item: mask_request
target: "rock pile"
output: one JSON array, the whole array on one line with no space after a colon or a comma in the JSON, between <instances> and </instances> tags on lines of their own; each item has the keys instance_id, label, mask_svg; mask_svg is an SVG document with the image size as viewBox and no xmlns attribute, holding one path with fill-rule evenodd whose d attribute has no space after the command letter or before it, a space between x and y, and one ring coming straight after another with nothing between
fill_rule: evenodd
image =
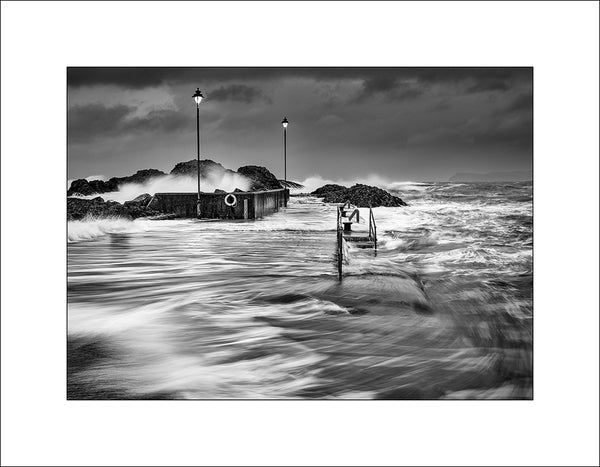
<instances>
[{"instance_id":1,"label":"rock pile","mask_svg":"<svg viewBox=\"0 0 600 467\"><path fill-rule=\"evenodd\" d=\"M238 174L247 178L250 183L249 191L256 191L280 189L283 187L277 178L265 167L252 165L240 167L237 172L224 167L219 163L208 159L200 160L200 167L201 177L218 177L229 174ZM97 194L118 191L120 186L126 183L135 183L142 184L153 178L166 176L168 174L156 169L144 169L131 176L123 177L113 177L107 181L79 179L73 181L67 193L68 196L79 195L87 196ZM169 174L176 176L197 177L198 161L194 159L189 161L177 163ZM286 182L290 184L299 185L292 182Z\"/></svg>"},{"instance_id":2,"label":"rock pile","mask_svg":"<svg viewBox=\"0 0 600 467\"><path fill-rule=\"evenodd\" d=\"M310 193L315 196L322 197L323 197L330 194L331 193L343 190L347 190L347 188L341 185L335 184L327 184Z\"/></svg>"},{"instance_id":3,"label":"rock pile","mask_svg":"<svg viewBox=\"0 0 600 467\"><path fill-rule=\"evenodd\" d=\"M92 199L76 198L67 198L67 219L70 221L83 219L87 216L98 217L120 217L130 219L160 215L161 213L152 209L149 204L153 197L148 194L143 194L134 199L123 204L113 201L106 201L101 197L96 197Z\"/></svg>"},{"instance_id":4,"label":"rock pile","mask_svg":"<svg viewBox=\"0 0 600 467\"><path fill-rule=\"evenodd\" d=\"M265 167L250 165L241 167L236 171L250 180L251 184L248 191L256 191L282 189L282 186L276 177L268 170Z\"/></svg>"},{"instance_id":5,"label":"rock pile","mask_svg":"<svg viewBox=\"0 0 600 467\"><path fill-rule=\"evenodd\" d=\"M88 181L85 179L78 179L73 181L67 193L68 197L77 194L86 196L96 194L118 191L120 185L127 183L144 183L151 179L166 175L164 172L156 169L145 169L137 171L134 175L123 177L113 177L107 181L99 180L94 180Z\"/></svg>"},{"instance_id":6,"label":"rock pile","mask_svg":"<svg viewBox=\"0 0 600 467\"><path fill-rule=\"evenodd\" d=\"M226 173L235 174L235 172L222 166L221 164L209 159L200 160L200 167L201 177L207 178L210 175L221 175ZM182 176L189 176L195 178L197 177L198 162L196 158L190 161L177 163L170 173L171 175Z\"/></svg>"},{"instance_id":7,"label":"rock pile","mask_svg":"<svg viewBox=\"0 0 600 467\"><path fill-rule=\"evenodd\" d=\"M377 207L381 206L390 207L406 206L407 204L400 198L391 194L384 190L377 187L361 184L356 184L349 188L340 185L332 184L327 184L311 193L312 195L322 197L324 202L331 203L343 203L348 201L352 204L358 207Z\"/></svg>"}]
</instances>

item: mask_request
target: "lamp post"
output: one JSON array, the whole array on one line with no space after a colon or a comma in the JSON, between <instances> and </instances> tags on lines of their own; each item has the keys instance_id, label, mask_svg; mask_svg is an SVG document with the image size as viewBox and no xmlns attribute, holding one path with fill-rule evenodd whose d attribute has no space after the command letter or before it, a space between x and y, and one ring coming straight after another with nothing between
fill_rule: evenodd
<instances>
[{"instance_id":1,"label":"lamp post","mask_svg":"<svg viewBox=\"0 0 600 467\"><path fill-rule=\"evenodd\" d=\"M198 87L196 91L193 96L196 103L197 109L197 217L200 219L201 215L200 184L201 177L200 164L200 142L199 119L199 106L201 102L204 97Z\"/></svg>"},{"instance_id":2,"label":"lamp post","mask_svg":"<svg viewBox=\"0 0 600 467\"><path fill-rule=\"evenodd\" d=\"M287 159L286 155L287 149L287 144L286 135L288 123L289 123L286 116L282 121L284 137L284 182L287 182L287 170L286 163Z\"/></svg>"}]
</instances>

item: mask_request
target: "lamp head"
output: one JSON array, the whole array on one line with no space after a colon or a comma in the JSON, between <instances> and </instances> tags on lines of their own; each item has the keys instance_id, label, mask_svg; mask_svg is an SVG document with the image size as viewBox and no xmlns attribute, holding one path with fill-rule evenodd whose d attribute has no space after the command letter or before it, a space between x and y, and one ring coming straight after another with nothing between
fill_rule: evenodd
<instances>
[{"instance_id":1,"label":"lamp head","mask_svg":"<svg viewBox=\"0 0 600 467\"><path fill-rule=\"evenodd\" d=\"M197 88L195 93L194 93L193 97L198 107L204 97L199 89L200 88Z\"/></svg>"},{"instance_id":2,"label":"lamp head","mask_svg":"<svg viewBox=\"0 0 600 467\"><path fill-rule=\"evenodd\" d=\"M281 123L282 123L284 129L287 128L289 121L288 123L287 117L284 117L284 118Z\"/></svg>"}]
</instances>

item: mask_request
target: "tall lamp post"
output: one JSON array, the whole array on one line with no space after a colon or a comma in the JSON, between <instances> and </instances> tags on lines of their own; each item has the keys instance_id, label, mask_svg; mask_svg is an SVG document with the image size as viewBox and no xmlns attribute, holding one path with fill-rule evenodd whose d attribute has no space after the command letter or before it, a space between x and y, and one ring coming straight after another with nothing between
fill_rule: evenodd
<instances>
[{"instance_id":1,"label":"tall lamp post","mask_svg":"<svg viewBox=\"0 0 600 467\"><path fill-rule=\"evenodd\" d=\"M283 117L285 118L281 122L283 126L284 148L284 182L287 182L287 166L286 168L287 159L286 155L287 149L287 144L286 135L288 123L287 117Z\"/></svg>"},{"instance_id":2,"label":"tall lamp post","mask_svg":"<svg viewBox=\"0 0 600 467\"><path fill-rule=\"evenodd\" d=\"M197 217L200 218L201 214L200 183L201 176L200 165L200 142L199 119L199 106L201 102L204 97L198 87L193 96L196 103L197 109Z\"/></svg>"}]
</instances>

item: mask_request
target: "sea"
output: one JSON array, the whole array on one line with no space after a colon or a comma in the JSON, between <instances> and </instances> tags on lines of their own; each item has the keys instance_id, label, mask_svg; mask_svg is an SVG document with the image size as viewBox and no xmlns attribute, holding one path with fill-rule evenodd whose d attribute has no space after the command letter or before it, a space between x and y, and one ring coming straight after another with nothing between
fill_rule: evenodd
<instances>
[{"instance_id":1,"label":"sea","mask_svg":"<svg viewBox=\"0 0 600 467\"><path fill-rule=\"evenodd\" d=\"M373 208L378 234L377 250L348 247L341 281L337 269L336 205L322 203L322 199L300 194L291 197L286 209L260 220L246 221L88 219L68 223L67 395L69 399L527 399L533 398L533 210L531 182L501 183L404 183L393 183L392 192L407 202L409 206ZM363 223L353 229L367 229L368 209L360 208Z\"/></svg>"}]
</instances>

